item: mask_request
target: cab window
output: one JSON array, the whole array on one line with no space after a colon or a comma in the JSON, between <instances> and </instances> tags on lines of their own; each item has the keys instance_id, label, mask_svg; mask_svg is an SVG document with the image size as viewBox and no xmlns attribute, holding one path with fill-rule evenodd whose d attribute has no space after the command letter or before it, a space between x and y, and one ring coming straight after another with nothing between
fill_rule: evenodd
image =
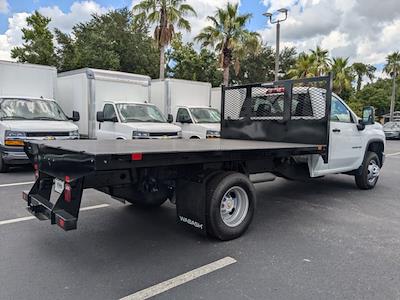
<instances>
[{"instance_id":1,"label":"cab window","mask_svg":"<svg viewBox=\"0 0 400 300\"><path fill-rule=\"evenodd\" d=\"M109 120L110 120L116 117L116 113L113 105L111 104L105 104L104 109L103 107L104 119Z\"/></svg>"},{"instance_id":2,"label":"cab window","mask_svg":"<svg viewBox=\"0 0 400 300\"><path fill-rule=\"evenodd\" d=\"M342 102L337 98L333 96L332 95L331 112L331 118L330 116L331 121L336 122L351 123L353 122L352 117L350 112Z\"/></svg>"},{"instance_id":3,"label":"cab window","mask_svg":"<svg viewBox=\"0 0 400 300\"><path fill-rule=\"evenodd\" d=\"M176 120L177 122L186 123L191 122L191 119L188 110L185 108L179 108L177 114Z\"/></svg>"}]
</instances>

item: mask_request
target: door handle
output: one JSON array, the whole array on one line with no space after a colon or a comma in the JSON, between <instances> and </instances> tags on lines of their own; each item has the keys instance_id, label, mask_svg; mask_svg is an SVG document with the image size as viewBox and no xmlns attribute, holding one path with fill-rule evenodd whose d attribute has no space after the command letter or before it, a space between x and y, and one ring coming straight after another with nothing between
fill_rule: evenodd
<instances>
[{"instance_id":1,"label":"door handle","mask_svg":"<svg viewBox=\"0 0 400 300\"><path fill-rule=\"evenodd\" d=\"M337 133L341 132L341 130L336 128L332 130L333 132Z\"/></svg>"}]
</instances>

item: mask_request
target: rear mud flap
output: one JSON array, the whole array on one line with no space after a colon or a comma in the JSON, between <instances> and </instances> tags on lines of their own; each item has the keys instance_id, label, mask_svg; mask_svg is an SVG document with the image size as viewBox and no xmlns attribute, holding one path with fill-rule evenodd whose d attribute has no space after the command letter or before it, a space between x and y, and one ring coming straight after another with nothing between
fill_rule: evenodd
<instances>
[{"instance_id":1,"label":"rear mud flap","mask_svg":"<svg viewBox=\"0 0 400 300\"><path fill-rule=\"evenodd\" d=\"M193 181L184 179L180 179L177 183L176 192L176 198L177 218L178 222L201 234L207 234L206 225L206 180Z\"/></svg>"}]
</instances>

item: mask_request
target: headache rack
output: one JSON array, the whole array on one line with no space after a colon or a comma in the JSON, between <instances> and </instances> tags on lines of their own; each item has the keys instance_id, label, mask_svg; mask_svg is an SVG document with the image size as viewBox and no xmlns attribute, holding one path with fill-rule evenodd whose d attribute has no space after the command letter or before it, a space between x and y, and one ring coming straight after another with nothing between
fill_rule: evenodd
<instances>
[{"instance_id":1,"label":"headache rack","mask_svg":"<svg viewBox=\"0 0 400 300\"><path fill-rule=\"evenodd\" d=\"M283 142L317 144L328 146L329 142L329 123L332 92L332 79L330 74L327 76L294 80L285 80L273 82L226 87L222 87L221 128L221 137L227 139L241 139Z\"/></svg>"}]
</instances>

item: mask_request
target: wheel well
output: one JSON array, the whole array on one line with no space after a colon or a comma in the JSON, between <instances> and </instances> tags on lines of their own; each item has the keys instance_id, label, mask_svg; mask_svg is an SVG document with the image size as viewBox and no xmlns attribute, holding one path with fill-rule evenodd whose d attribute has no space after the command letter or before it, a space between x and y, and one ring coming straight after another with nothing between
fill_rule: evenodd
<instances>
[{"instance_id":1,"label":"wheel well","mask_svg":"<svg viewBox=\"0 0 400 300\"><path fill-rule=\"evenodd\" d=\"M200 139L200 137L196 136L191 136L190 139Z\"/></svg>"},{"instance_id":2,"label":"wheel well","mask_svg":"<svg viewBox=\"0 0 400 300\"><path fill-rule=\"evenodd\" d=\"M384 150L384 146L383 142L379 141L375 141L377 142L373 142L368 145L367 151L374 152L378 155L380 162L381 166L382 164Z\"/></svg>"}]
</instances>

